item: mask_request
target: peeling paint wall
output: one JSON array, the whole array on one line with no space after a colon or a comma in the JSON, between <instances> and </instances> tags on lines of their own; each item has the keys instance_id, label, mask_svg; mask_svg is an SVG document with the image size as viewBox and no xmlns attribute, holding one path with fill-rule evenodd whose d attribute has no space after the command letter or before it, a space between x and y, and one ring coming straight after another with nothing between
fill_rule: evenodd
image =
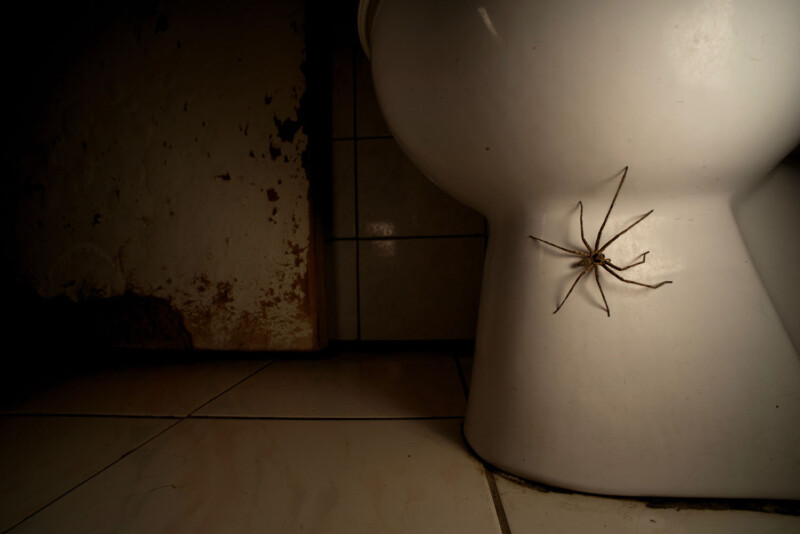
<instances>
[{"instance_id":1,"label":"peeling paint wall","mask_svg":"<svg viewBox=\"0 0 800 534\"><path fill-rule=\"evenodd\" d=\"M38 85L25 96L19 116L28 117L17 145L18 162L13 207L15 276L45 298L67 295L75 302L126 295L157 298L180 314L194 348L232 350L310 350L320 346L308 178L304 159L308 144L303 115L305 42L303 2L288 0L210 2L196 1L129 2L120 7L98 4L94 22L76 27L85 35L71 36L68 21L61 37L71 47L34 81Z\"/></svg>"}]
</instances>

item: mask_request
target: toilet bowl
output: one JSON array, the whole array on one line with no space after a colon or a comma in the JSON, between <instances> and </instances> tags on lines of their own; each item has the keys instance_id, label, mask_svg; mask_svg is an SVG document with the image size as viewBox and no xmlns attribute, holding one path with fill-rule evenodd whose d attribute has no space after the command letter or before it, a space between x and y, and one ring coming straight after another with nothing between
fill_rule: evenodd
<instances>
[{"instance_id":1,"label":"toilet bowl","mask_svg":"<svg viewBox=\"0 0 800 534\"><path fill-rule=\"evenodd\" d=\"M759 2L740 0L674 1L487 0L483 1L361 0L359 32L371 62L376 93L389 128L404 151L435 184L488 218L489 233L465 436L476 453L496 467L525 478L575 490L614 495L799 499L800 495L800 357L786 329L798 321L781 318L761 280L740 233L732 209L800 140L800 2L789 0ZM616 275L645 284L672 281L655 289L622 282L597 265L602 294L593 270L579 281L558 313L553 313L582 269L579 257L528 237L532 235L571 250L582 251L580 200L587 246L592 247L602 225L604 242L653 210L603 251L619 267L647 260ZM773 247L796 248L796 228L767 233ZM627 175L604 226L604 221L626 167Z\"/></svg>"}]
</instances>

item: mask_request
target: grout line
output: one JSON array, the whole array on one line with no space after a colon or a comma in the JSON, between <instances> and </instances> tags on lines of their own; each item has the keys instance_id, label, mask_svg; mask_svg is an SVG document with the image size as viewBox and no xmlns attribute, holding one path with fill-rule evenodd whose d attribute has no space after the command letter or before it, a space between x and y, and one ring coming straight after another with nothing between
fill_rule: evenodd
<instances>
[{"instance_id":1,"label":"grout line","mask_svg":"<svg viewBox=\"0 0 800 534\"><path fill-rule=\"evenodd\" d=\"M376 236L352 237L330 237L325 239L325 241L386 241L408 239L440 239L463 238L479 238L484 239L487 237L483 234L474 234L440 234L418 235Z\"/></svg>"},{"instance_id":2,"label":"grout line","mask_svg":"<svg viewBox=\"0 0 800 534\"><path fill-rule=\"evenodd\" d=\"M503 504L501 496L498 489L494 475L484 461L471 448L466 440L466 436L464 436L464 441L468 449L481 465L491 495L501 534L511 534L511 530ZM469 388L466 381L466 377L458 355L454 355L453 357L465 396L468 400L469 394Z\"/></svg>"},{"instance_id":3,"label":"grout line","mask_svg":"<svg viewBox=\"0 0 800 534\"><path fill-rule=\"evenodd\" d=\"M491 472L484 466L483 470L489 487L496 513L501 532L503 534L511 534L511 531L502 501L502 498L497 487L496 481L493 473Z\"/></svg>"},{"instance_id":4,"label":"grout line","mask_svg":"<svg viewBox=\"0 0 800 534\"><path fill-rule=\"evenodd\" d=\"M387 416L383 417L377 416L360 417L354 416L267 416L207 415L190 415L188 419L229 420L286 421L407 421L430 420L462 420L464 415L426 416Z\"/></svg>"},{"instance_id":5,"label":"grout line","mask_svg":"<svg viewBox=\"0 0 800 534\"><path fill-rule=\"evenodd\" d=\"M34 413L16 412L0 413L0 418L5 417L17 417L40 418L52 417L69 418L104 418L127 419L145 419L178 420L184 419L187 416L170 415L166 414L162 415L144 414L126 414L104 413L100 413L48 412L38 412Z\"/></svg>"},{"instance_id":6,"label":"grout line","mask_svg":"<svg viewBox=\"0 0 800 534\"><path fill-rule=\"evenodd\" d=\"M499 490L497 486L495 475L495 468L490 464L478 455L476 451L470 446L462 427L462 436L465 448L481 466L491 495L501 534L511 534L511 530Z\"/></svg>"},{"instance_id":7,"label":"grout line","mask_svg":"<svg viewBox=\"0 0 800 534\"><path fill-rule=\"evenodd\" d=\"M5 417L38 417L83 418L132 419L173 420L178 422L188 419L227 420L300 421L405 421L428 420L462 420L464 415L416 416L366 416L362 417L356 416L268 416L246 415L227 415L201 414L195 415L194 412L186 416L131 415L119 414L61 414L57 413L49 414L0 414L0 418Z\"/></svg>"},{"instance_id":8,"label":"grout line","mask_svg":"<svg viewBox=\"0 0 800 534\"><path fill-rule=\"evenodd\" d=\"M361 325L361 288L360 271L359 208L358 185L358 147L357 116L358 102L357 98L358 72L357 50L354 46L351 58L352 64L353 90L353 130L354 134L353 151L353 170L354 198L355 250L356 257L355 266L356 309L356 339L361 340L362 336Z\"/></svg>"},{"instance_id":9,"label":"grout line","mask_svg":"<svg viewBox=\"0 0 800 534\"><path fill-rule=\"evenodd\" d=\"M392 139L395 137L390 134L385 134L383 135L362 136L358 137L354 136L350 136L332 137L330 141L348 141L369 140L373 140Z\"/></svg>"},{"instance_id":10,"label":"grout line","mask_svg":"<svg viewBox=\"0 0 800 534\"><path fill-rule=\"evenodd\" d=\"M258 368L246 376L229 387L188 413L185 417L191 417L196 412L222 396L247 380L256 374L267 368L275 362L274 360L266 362L266 364Z\"/></svg>"},{"instance_id":11,"label":"grout line","mask_svg":"<svg viewBox=\"0 0 800 534\"><path fill-rule=\"evenodd\" d=\"M40 512L95 478L115 465L125 458L151 442L173 428L185 419L181 417L168 426L125 453L118 458L63 493L37 509L15 524L2 532L4 533L9 532Z\"/></svg>"},{"instance_id":12,"label":"grout line","mask_svg":"<svg viewBox=\"0 0 800 534\"><path fill-rule=\"evenodd\" d=\"M252 372L243 378L202 404L185 416L140 416L103 414L97 415L73 414L61 414L62 417L94 417L150 419L159 419L174 420L174 422L142 443L123 454L118 458L77 484L49 502L40 507L12 526L8 529L3 531L4 533L10 531L40 512L98 476L115 465L128 456L132 454L168 431L183 421L192 417L194 413L242 383L257 373L271 365L275 361L269 361ZM36 416L45 416L54 414L28 414Z\"/></svg>"}]
</instances>

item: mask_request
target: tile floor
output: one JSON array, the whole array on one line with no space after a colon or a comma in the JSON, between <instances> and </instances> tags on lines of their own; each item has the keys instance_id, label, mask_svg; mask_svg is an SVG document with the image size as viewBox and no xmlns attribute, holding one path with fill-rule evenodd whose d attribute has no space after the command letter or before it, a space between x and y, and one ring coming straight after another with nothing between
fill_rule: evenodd
<instances>
[{"instance_id":1,"label":"tile floor","mask_svg":"<svg viewBox=\"0 0 800 534\"><path fill-rule=\"evenodd\" d=\"M700 502L656 502L584 495L523 483L495 472L472 455L462 439L461 429L468 379L469 358L458 351L346 353L327 359L201 362L190 364L142 365L73 374L9 403L0 411L0 532L193 532L541 533L689 533L800 532L797 503L749 503L750 510Z\"/></svg>"}]
</instances>

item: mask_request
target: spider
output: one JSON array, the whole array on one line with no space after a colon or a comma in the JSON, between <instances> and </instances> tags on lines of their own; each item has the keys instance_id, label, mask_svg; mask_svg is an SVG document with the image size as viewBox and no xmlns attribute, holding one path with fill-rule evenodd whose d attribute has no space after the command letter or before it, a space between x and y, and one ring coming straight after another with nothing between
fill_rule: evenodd
<instances>
[{"instance_id":1,"label":"spider","mask_svg":"<svg viewBox=\"0 0 800 534\"><path fill-rule=\"evenodd\" d=\"M593 270L597 284L605 306L605 310L610 318L610 310L600 282L599 269L601 267L616 278L623 282L649 288L655 289L665 284L672 283L671 280L663 281L653 285L626 279L614 271L623 271L644 263L649 250L638 256L641 260L624 267L619 267L615 265L604 255L604 251L616 240L651 214L653 209L643 215L600 247L601 235L628 172L627 165L623 171L621 179L604 220L598 232L594 247L591 247L584 237L583 220L583 206L581 201L577 202L580 209L580 225L581 239L587 251L581 251L568 249L531 235L529 237L535 240L546 244L570 254L576 255L582 258L576 266L582 268L566 295L558 305L553 313L557 313L564 304L581 278L588 273Z\"/></svg>"}]
</instances>

